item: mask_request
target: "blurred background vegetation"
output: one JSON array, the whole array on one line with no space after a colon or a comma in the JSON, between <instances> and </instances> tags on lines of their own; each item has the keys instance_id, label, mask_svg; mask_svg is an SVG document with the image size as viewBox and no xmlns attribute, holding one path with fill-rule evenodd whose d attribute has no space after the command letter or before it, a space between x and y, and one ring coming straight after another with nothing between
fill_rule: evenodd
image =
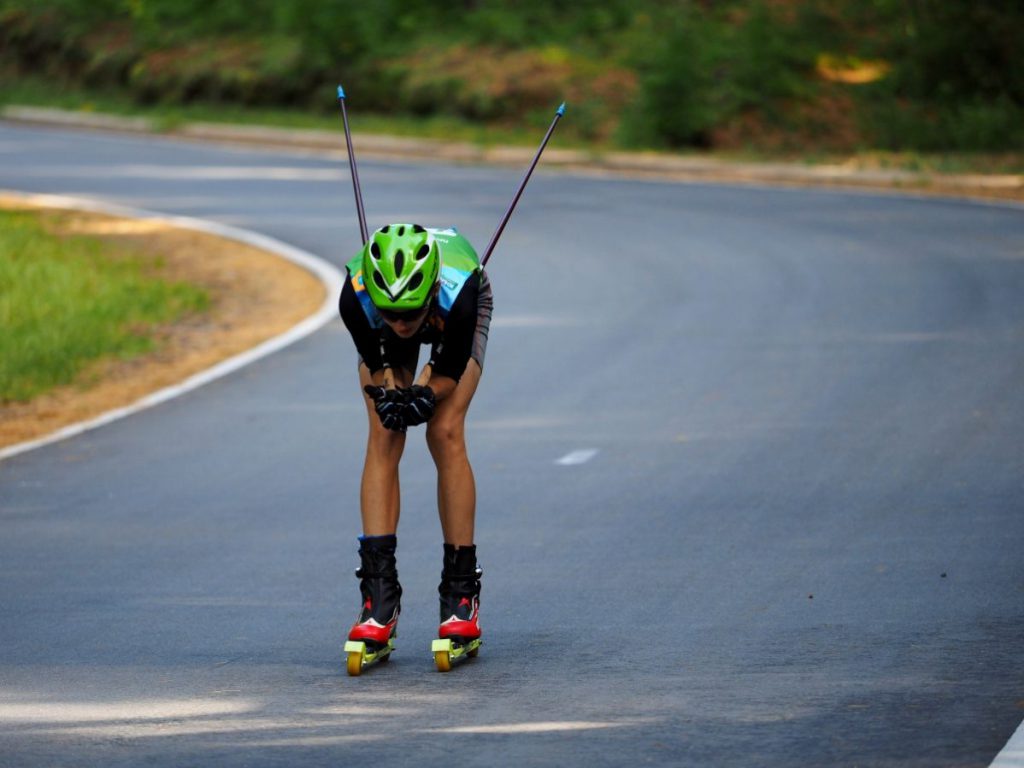
<instances>
[{"instance_id":1,"label":"blurred background vegetation","mask_svg":"<svg viewBox=\"0 0 1024 768\"><path fill-rule=\"evenodd\" d=\"M425 0L39 0L0 0L0 87L6 100L46 102L49 94L65 92L113 95L138 106L185 105L335 115L334 85L344 82L353 114L373 114L397 121L451 120L495 128L544 126L560 100L569 100L574 116L561 129L575 141L597 147L703 148L776 153L882 150L1019 152L1024 146L1024 2L1005 0Z\"/></svg>"}]
</instances>

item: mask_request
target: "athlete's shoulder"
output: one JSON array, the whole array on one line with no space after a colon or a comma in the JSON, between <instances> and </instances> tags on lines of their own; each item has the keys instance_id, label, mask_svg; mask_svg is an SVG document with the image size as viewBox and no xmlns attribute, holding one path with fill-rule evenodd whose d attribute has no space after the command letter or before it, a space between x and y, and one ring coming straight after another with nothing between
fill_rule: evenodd
<instances>
[{"instance_id":1,"label":"athlete's shoulder","mask_svg":"<svg viewBox=\"0 0 1024 768\"><path fill-rule=\"evenodd\" d=\"M363 250L362 248L344 265L350 276L353 276L362 271L363 261Z\"/></svg>"},{"instance_id":2,"label":"athlete's shoulder","mask_svg":"<svg viewBox=\"0 0 1024 768\"><path fill-rule=\"evenodd\" d=\"M362 250L345 265L349 278L349 283L359 301L361 307L371 327L379 330L383 325L383 320L373 303L365 287L364 280L362 254Z\"/></svg>"},{"instance_id":3,"label":"athlete's shoulder","mask_svg":"<svg viewBox=\"0 0 1024 768\"><path fill-rule=\"evenodd\" d=\"M441 255L442 264L467 273L472 273L480 268L480 260L471 243L452 226L445 229L437 229L427 228L427 230L438 244Z\"/></svg>"},{"instance_id":4,"label":"athlete's shoulder","mask_svg":"<svg viewBox=\"0 0 1024 768\"><path fill-rule=\"evenodd\" d=\"M453 227L445 229L427 229L439 245L442 265L439 277L441 286L438 298L438 304L443 321L472 276L479 272L480 268L479 258L470 242Z\"/></svg>"}]
</instances>

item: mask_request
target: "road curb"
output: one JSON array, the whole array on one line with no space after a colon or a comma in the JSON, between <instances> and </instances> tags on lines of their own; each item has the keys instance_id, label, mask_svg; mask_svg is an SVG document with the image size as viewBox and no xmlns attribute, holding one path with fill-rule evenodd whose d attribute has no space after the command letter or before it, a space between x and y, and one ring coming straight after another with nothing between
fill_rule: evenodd
<instances>
[{"instance_id":1,"label":"road curb","mask_svg":"<svg viewBox=\"0 0 1024 768\"><path fill-rule=\"evenodd\" d=\"M1001 751L997 754L989 768L1024 768L1024 723L1023 721Z\"/></svg>"},{"instance_id":2,"label":"road curb","mask_svg":"<svg viewBox=\"0 0 1024 768\"><path fill-rule=\"evenodd\" d=\"M599 153L554 147L545 152L543 165L569 171L641 179L692 182L848 187L995 200L1024 200L1024 174L941 174L888 169L864 170L842 164L804 165L793 163L742 163L715 158L652 152L617 152ZM17 123L133 133L156 133L185 139L260 147L338 152L344 149L340 132L194 122L163 130L156 120L58 109L10 105L0 110L0 118ZM352 141L359 156L389 160L415 160L519 167L530 162L535 149L509 146L485 147L466 142L355 133Z\"/></svg>"},{"instance_id":3,"label":"road curb","mask_svg":"<svg viewBox=\"0 0 1024 768\"><path fill-rule=\"evenodd\" d=\"M252 231L201 219L169 215L81 198L35 194L3 189L0 193L42 207L87 211L128 218L157 222L181 229L187 229L237 241L285 259L309 272L323 284L326 292L324 301L317 311L288 330L246 351L233 356L176 384L155 391L126 406L110 410L92 418L69 425L42 437L0 448L0 462L12 457L83 433L168 401L223 377L286 347L315 332L336 316L336 302L345 278L339 270L324 259L270 237Z\"/></svg>"}]
</instances>

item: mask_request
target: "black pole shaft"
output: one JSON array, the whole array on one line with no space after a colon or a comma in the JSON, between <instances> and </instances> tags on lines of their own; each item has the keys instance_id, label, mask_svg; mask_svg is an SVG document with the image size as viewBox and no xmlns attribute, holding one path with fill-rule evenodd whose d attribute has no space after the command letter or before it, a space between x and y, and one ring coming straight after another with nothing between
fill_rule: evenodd
<instances>
[{"instance_id":1,"label":"black pole shaft","mask_svg":"<svg viewBox=\"0 0 1024 768\"><path fill-rule=\"evenodd\" d=\"M349 161L362 242L364 244L368 241L369 237L366 221L358 174L345 103L345 95L340 85L338 91L338 98L341 109L343 120Z\"/></svg>"},{"instance_id":2,"label":"black pole shaft","mask_svg":"<svg viewBox=\"0 0 1024 768\"><path fill-rule=\"evenodd\" d=\"M533 159L531 164L521 182L511 203L505 213L486 248L481 261L481 268L486 265L525 188L559 120L564 113L564 103L558 110L543 139Z\"/></svg>"}]
</instances>

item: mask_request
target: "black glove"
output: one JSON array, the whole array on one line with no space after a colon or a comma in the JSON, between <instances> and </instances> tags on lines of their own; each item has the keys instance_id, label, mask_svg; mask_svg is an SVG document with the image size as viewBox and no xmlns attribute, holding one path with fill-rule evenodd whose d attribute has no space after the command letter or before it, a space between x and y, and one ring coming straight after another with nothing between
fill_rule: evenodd
<instances>
[{"instance_id":1,"label":"black glove","mask_svg":"<svg viewBox=\"0 0 1024 768\"><path fill-rule=\"evenodd\" d=\"M408 426L415 426L429 421L435 413L436 407L436 398L432 389L428 386L414 385L401 390L405 398L404 422Z\"/></svg>"},{"instance_id":2,"label":"black glove","mask_svg":"<svg viewBox=\"0 0 1024 768\"><path fill-rule=\"evenodd\" d=\"M375 408L382 425L387 429L402 433L406 432L407 426L405 415L407 397L403 390L395 389L388 390L383 387L371 385L366 385L363 390L370 398L374 400Z\"/></svg>"}]
</instances>

